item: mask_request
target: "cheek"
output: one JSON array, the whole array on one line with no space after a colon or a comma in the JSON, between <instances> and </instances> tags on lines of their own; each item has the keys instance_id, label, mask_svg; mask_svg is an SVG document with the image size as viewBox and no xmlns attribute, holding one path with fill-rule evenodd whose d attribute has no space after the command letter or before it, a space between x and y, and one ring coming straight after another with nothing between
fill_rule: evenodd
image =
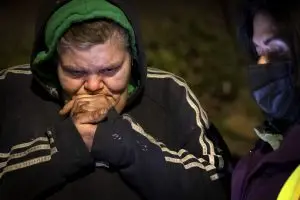
<instances>
[{"instance_id":1,"label":"cheek","mask_svg":"<svg viewBox=\"0 0 300 200\"><path fill-rule=\"evenodd\" d=\"M59 75L59 80L63 90L67 93L67 94L72 95L78 92L78 90L82 87L83 83L83 81L82 80L72 79L60 74Z\"/></svg>"},{"instance_id":2,"label":"cheek","mask_svg":"<svg viewBox=\"0 0 300 200\"><path fill-rule=\"evenodd\" d=\"M115 76L111 77L106 77L104 81L106 86L111 92L116 93L120 93L124 91L127 87L129 82L130 74L130 69L126 69L124 70L120 70Z\"/></svg>"}]
</instances>

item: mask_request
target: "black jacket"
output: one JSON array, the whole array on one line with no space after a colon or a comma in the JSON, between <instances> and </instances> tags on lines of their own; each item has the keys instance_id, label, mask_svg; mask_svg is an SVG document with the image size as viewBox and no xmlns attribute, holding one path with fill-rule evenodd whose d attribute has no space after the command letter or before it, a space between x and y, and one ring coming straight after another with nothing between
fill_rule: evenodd
<instances>
[{"instance_id":1,"label":"black jacket","mask_svg":"<svg viewBox=\"0 0 300 200\"><path fill-rule=\"evenodd\" d=\"M120 0L120 3L114 1L126 14L135 30L137 43L138 57L135 61L136 70L134 76L139 78L139 86L135 93L131 95L124 112L119 115L113 110L109 110L108 119L100 123L96 132L91 152L89 152L70 118L62 118L57 114L62 105L59 94L58 88L49 87L47 80L40 76L41 72L55 75L55 66L51 62L36 66L35 64L16 66L0 72L0 90L2 94L0 98L1 111L0 120L0 200L47 199L53 200L64 199L112 200L117 199L150 199L154 200L165 199L226 199L225 185L228 174L228 151L226 146L218 133L208 120L205 112L184 80L172 74L156 69L146 67L137 27L131 12L127 8L128 3ZM36 40L32 54L32 58L45 47L43 29L47 20L54 10L68 1L59 1L47 0L45 8L37 23Z\"/></svg>"}]
</instances>

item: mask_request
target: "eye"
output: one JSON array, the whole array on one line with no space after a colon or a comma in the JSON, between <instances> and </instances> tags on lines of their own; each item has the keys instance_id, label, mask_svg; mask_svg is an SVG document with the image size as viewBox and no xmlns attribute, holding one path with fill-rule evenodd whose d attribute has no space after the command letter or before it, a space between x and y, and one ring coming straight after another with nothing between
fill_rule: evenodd
<instances>
[{"instance_id":1,"label":"eye","mask_svg":"<svg viewBox=\"0 0 300 200\"><path fill-rule=\"evenodd\" d=\"M109 69L105 69L104 72L111 72L116 70L116 68L107 68Z\"/></svg>"},{"instance_id":2,"label":"eye","mask_svg":"<svg viewBox=\"0 0 300 200\"><path fill-rule=\"evenodd\" d=\"M86 72L79 70L67 70L67 74L72 77L76 78L80 78L86 75Z\"/></svg>"},{"instance_id":3,"label":"eye","mask_svg":"<svg viewBox=\"0 0 300 200\"><path fill-rule=\"evenodd\" d=\"M120 66L116 67L107 68L102 70L101 69L101 73L106 75L111 76L115 74L120 68Z\"/></svg>"}]
</instances>

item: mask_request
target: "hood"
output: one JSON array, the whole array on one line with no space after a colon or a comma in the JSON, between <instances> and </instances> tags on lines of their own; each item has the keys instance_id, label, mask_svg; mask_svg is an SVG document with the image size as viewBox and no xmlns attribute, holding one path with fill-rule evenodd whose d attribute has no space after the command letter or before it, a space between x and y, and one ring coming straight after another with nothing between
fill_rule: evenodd
<instances>
[{"instance_id":1,"label":"hood","mask_svg":"<svg viewBox=\"0 0 300 200\"><path fill-rule=\"evenodd\" d=\"M141 42L140 30L136 13L131 3L127 0L48 0L44 0L40 8L35 29L35 40L30 61L32 74L37 83L45 89L50 96L58 100L60 99L61 90L57 75L57 61L55 60L56 46L59 39L72 24L88 20L105 18L114 21L123 27L129 33L133 60L133 64L131 76L135 85L134 86L130 85L129 90L134 89L129 98L127 105L129 104L139 96L143 90L146 78L146 69L144 49L143 48Z\"/></svg>"}]
</instances>

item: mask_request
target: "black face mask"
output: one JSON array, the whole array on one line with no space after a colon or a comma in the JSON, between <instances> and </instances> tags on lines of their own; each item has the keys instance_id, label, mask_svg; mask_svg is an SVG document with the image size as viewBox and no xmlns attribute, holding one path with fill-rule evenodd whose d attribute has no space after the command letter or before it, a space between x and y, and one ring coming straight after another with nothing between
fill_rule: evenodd
<instances>
[{"instance_id":1,"label":"black face mask","mask_svg":"<svg viewBox=\"0 0 300 200\"><path fill-rule=\"evenodd\" d=\"M266 115L268 119L273 120L279 120L289 124L293 123L298 120L299 114L299 106L300 108L299 100L299 96L295 87L294 72L295 67L292 62L275 62L262 65L249 66L249 78L252 96L253 96L256 102L261 109Z\"/></svg>"}]
</instances>

